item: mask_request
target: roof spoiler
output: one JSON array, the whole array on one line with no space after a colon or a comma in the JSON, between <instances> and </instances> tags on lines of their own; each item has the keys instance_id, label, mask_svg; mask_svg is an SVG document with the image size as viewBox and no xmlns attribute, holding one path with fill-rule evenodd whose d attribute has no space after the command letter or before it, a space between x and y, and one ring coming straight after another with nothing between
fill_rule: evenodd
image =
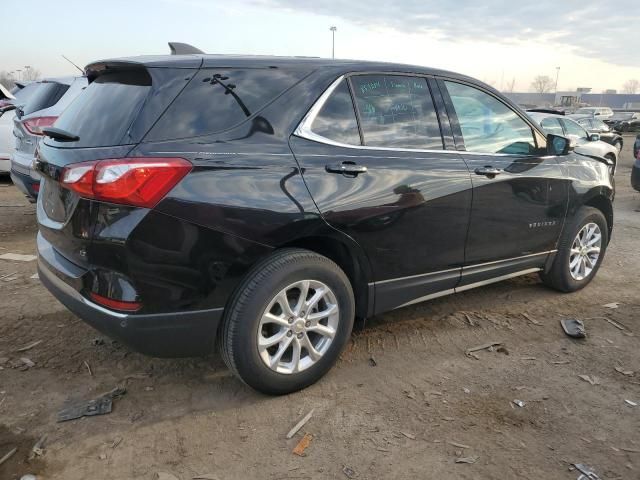
<instances>
[{"instance_id":1,"label":"roof spoiler","mask_svg":"<svg viewBox=\"0 0 640 480\"><path fill-rule=\"evenodd\" d=\"M560 115L565 115L565 112L561 110L550 109L540 108L532 108L526 110L527 112L544 113Z\"/></svg>"},{"instance_id":2,"label":"roof spoiler","mask_svg":"<svg viewBox=\"0 0 640 480\"><path fill-rule=\"evenodd\" d=\"M169 47L172 55L200 54L206 53L197 48L189 44L178 42L168 42Z\"/></svg>"}]
</instances>

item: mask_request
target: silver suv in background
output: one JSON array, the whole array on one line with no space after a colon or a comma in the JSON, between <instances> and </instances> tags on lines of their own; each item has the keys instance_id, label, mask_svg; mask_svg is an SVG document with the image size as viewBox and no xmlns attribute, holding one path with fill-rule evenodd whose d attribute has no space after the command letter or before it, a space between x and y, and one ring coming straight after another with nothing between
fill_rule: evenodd
<instances>
[{"instance_id":1,"label":"silver suv in background","mask_svg":"<svg viewBox=\"0 0 640 480\"><path fill-rule=\"evenodd\" d=\"M547 113L528 111L528 115L542 127L545 132L566 137L570 139L571 145L577 153L593 156L603 157L613 162L612 173L615 173L619 151L616 147L600 140L600 135L596 133L590 134L579 124L575 121L562 115Z\"/></svg>"},{"instance_id":2,"label":"silver suv in background","mask_svg":"<svg viewBox=\"0 0 640 480\"><path fill-rule=\"evenodd\" d=\"M13 152L15 142L13 134L13 120L15 116L15 108L20 105L24 104L32 93L37 89L37 82L32 82L27 84L21 83L17 84L11 91L7 91L2 86L2 95L0 95L0 175L8 175L10 171L10 157Z\"/></svg>"},{"instance_id":3,"label":"silver suv in background","mask_svg":"<svg viewBox=\"0 0 640 480\"><path fill-rule=\"evenodd\" d=\"M35 201L39 192L40 176L32 167L36 148L42 136L42 129L51 126L65 109L88 84L86 77L67 77L47 79L40 82L37 88L24 104L15 109L16 114L13 120L13 134L15 138L15 149L11 156L11 177L16 187L24 193L31 201Z\"/></svg>"},{"instance_id":4,"label":"silver suv in background","mask_svg":"<svg viewBox=\"0 0 640 480\"><path fill-rule=\"evenodd\" d=\"M612 117L614 113L611 108L607 107L582 107L577 110L573 113L577 115L585 115L590 116L601 119L601 120L608 119Z\"/></svg>"}]
</instances>

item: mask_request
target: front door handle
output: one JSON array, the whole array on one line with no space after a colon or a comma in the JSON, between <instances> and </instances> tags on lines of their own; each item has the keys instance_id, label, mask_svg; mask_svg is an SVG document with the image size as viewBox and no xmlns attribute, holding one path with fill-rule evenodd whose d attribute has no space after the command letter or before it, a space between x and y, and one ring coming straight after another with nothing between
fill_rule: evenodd
<instances>
[{"instance_id":1,"label":"front door handle","mask_svg":"<svg viewBox=\"0 0 640 480\"><path fill-rule=\"evenodd\" d=\"M332 173L337 173L341 174L357 176L358 174L367 173L367 167L362 165L358 165L352 162L344 162L340 164L328 165L327 164L325 168L327 172Z\"/></svg>"},{"instance_id":2,"label":"front door handle","mask_svg":"<svg viewBox=\"0 0 640 480\"><path fill-rule=\"evenodd\" d=\"M501 173L502 173L502 169L490 166L483 166L485 167L480 167L475 169L475 174L480 175L484 175L488 177L492 178Z\"/></svg>"}]
</instances>

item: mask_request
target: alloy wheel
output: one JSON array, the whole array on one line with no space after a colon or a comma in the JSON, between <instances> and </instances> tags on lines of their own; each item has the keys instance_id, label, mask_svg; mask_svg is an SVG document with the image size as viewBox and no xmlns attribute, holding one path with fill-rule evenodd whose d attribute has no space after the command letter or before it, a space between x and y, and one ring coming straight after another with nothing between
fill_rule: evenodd
<instances>
[{"instance_id":1,"label":"alloy wheel","mask_svg":"<svg viewBox=\"0 0 640 480\"><path fill-rule=\"evenodd\" d=\"M257 345L260 357L266 366L279 373L291 374L303 371L317 363L328 350L337 332L339 320L339 308L336 296L329 286L317 280L301 280L290 285L278 292L270 302L262 315L258 328Z\"/></svg>"},{"instance_id":2,"label":"alloy wheel","mask_svg":"<svg viewBox=\"0 0 640 480\"><path fill-rule=\"evenodd\" d=\"M602 240L602 234L599 226L595 223L591 222L583 226L575 238L570 251L569 262L569 267L571 275L575 280L580 281L588 277L596 266L600 256Z\"/></svg>"}]
</instances>

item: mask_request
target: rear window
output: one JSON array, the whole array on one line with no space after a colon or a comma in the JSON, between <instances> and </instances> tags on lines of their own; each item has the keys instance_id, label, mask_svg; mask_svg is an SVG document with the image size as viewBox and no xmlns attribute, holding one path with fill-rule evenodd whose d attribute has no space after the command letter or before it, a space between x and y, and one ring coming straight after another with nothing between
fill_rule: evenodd
<instances>
[{"instance_id":1,"label":"rear window","mask_svg":"<svg viewBox=\"0 0 640 480\"><path fill-rule=\"evenodd\" d=\"M21 105L26 103L29 99L38 89L38 87L42 84L38 83L31 83L19 89L14 92L12 92L15 98L16 99L12 102L16 105Z\"/></svg>"},{"instance_id":2,"label":"rear window","mask_svg":"<svg viewBox=\"0 0 640 480\"><path fill-rule=\"evenodd\" d=\"M157 123L145 139L151 141L185 138L216 133L236 126L260 110L279 95L303 78L309 72L300 70L283 70L275 68L256 68L252 69L203 69L198 72Z\"/></svg>"},{"instance_id":3,"label":"rear window","mask_svg":"<svg viewBox=\"0 0 640 480\"><path fill-rule=\"evenodd\" d=\"M68 107L55 123L55 127L63 129L80 137L79 141L73 143L73 147L91 147L119 145L125 136L143 105L151 89L151 78L145 70L138 71L119 71L103 74L90 84Z\"/></svg>"},{"instance_id":4,"label":"rear window","mask_svg":"<svg viewBox=\"0 0 640 480\"><path fill-rule=\"evenodd\" d=\"M29 115L40 110L51 107L56 104L69 88L69 85L53 82L46 82L42 83L39 83L33 93L26 98L26 102L21 109L21 116Z\"/></svg>"}]
</instances>

